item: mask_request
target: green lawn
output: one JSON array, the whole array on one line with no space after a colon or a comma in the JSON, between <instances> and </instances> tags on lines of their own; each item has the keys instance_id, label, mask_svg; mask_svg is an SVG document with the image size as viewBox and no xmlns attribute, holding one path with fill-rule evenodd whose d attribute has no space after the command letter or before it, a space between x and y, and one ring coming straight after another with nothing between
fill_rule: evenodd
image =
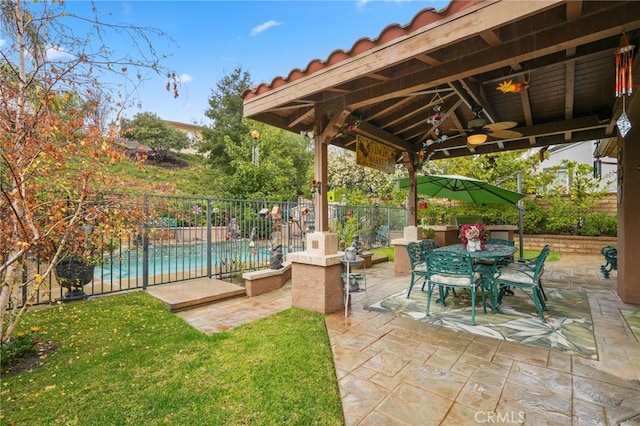
<instances>
[{"instance_id":1,"label":"green lawn","mask_svg":"<svg viewBox=\"0 0 640 426\"><path fill-rule=\"evenodd\" d=\"M146 293L138 292L68 304L27 314L21 329L28 330L33 326L40 327L40 340L52 340L58 347L56 352L42 359L40 368L14 376L2 374L2 402L0 423L4 425L72 424L83 425L220 425L343 424L341 400L323 315L293 308L223 333L207 336L168 311L162 303Z\"/></svg>"},{"instance_id":2,"label":"green lawn","mask_svg":"<svg viewBox=\"0 0 640 426\"><path fill-rule=\"evenodd\" d=\"M534 258L540 254L540 250L524 250L523 254L525 259L530 259ZM546 259L545 262L552 262L559 261L561 257L560 253L556 252L549 252L549 254ZM519 251L518 250L515 254L516 260L517 260L519 255Z\"/></svg>"},{"instance_id":3,"label":"green lawn","mask_svg":"<svg viewBox=\"0 0 640 426\"><path fill-rule=\"evenodd\" d=\"M387 256L390 262L394 260L394 248L393 246L391 247L386 247L376 248L371 250L372 253L377 256Z\"/></svg>"}]
</instances>

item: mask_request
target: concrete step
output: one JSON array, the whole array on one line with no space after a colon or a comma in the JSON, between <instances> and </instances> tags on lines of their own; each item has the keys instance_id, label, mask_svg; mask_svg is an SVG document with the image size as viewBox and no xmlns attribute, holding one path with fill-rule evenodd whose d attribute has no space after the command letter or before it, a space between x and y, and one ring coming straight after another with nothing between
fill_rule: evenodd
<instances>
[{"instance_id":1,"label":"concrete step","mask_svg":"<svg viewBox=\"0 0 640 426\"><path fill-rule=\"evenodd\" d=\"M179 311L216 302L222 300L246 295L245 288L241 286L213 278L200 278L173 283L148 287L148 293L164 302L169 308L173 312Z\"/></svg>"},{"instance_id":2,"label":"concrete step","mask_svg":"<svg viewBox=\"0 0 640 426\"><path fill-rule=\"evenodd\" d=\"M389 260L388 256L380 256L374 255L372 258L372 264L377 264L389 261Z\"/></svg>"}]
</instances>

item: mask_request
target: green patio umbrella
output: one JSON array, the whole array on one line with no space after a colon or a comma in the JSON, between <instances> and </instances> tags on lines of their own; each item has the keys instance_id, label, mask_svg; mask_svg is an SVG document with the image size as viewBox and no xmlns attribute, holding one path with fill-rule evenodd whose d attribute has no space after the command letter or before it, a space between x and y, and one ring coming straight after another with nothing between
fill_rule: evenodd
<instances>
[{"instance_id":1,"label":"green patio umbrella","mask_svg":"<svg viewBox=\"0 0 640 426\"><path fill-rule=\"evenodd\" d=\"M512 204L517 206L519 210L519 234L520 260L524 259L523 240L523 215L524 211L520 202L526 196L518 192L507 190L480 180L458 175L427 175L417 177L416 184L418 193L427 195L431 197L452 199L482 204ZM399 184L400 188L409 188L409 178L399 179ZM521 173L518 171L518 188L521 189Z\"/></svg>"},{"instance_id":2,"label":"green patio umbrella","mask_svg":"<svg viewBox=\"0 0 640 426\"><path fill-rule=\"evenodd\" d=\"M417 188L417 192L431 197L458 200L482 204L512 204L516 205L525 195L520 193L504 189L480 180L458 175L428 175L417 177L416 182ZM409 188L409 178L399 179L399 184L400 188Z\"/></svg>"}]
</instances>

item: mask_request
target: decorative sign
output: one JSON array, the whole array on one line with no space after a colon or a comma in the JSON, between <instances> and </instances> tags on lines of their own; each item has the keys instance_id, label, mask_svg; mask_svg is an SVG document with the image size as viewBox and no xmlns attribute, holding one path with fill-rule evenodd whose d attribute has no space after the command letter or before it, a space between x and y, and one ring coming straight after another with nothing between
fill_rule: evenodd
<instances>
[{"instance_id":1,"label":"decorative sign","mask_svg":"<svg viewBox=\"0 0 640 426\"><path fill-rule=\"evenodd\" d=\"M394 173L395 169L395 150L380 143L359 135L356 135L356 162L357 164L369 167L389 173Z\"/></svg>"}]
</instances>

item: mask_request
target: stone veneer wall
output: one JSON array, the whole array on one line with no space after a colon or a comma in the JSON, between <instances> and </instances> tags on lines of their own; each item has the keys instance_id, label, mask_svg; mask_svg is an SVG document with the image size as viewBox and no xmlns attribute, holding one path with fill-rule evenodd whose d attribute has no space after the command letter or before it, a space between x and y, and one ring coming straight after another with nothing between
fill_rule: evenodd
<instances>
[{"instance_id":1,"label":"stone veneer wall","mask_svg":"<svg viewBox=\"0 0 640 426\"><path fill-rule=\"evenodd\" d=\"M523 238L525 250L540 250L546 244L550 244L552 251L564 254L600 254L601 248L607 245L617 246L617 237L594 237L566 235L544 234L525 234ZM516 246L518 241L518 236L515 234Z\"/></svg>"}]
</instances>

